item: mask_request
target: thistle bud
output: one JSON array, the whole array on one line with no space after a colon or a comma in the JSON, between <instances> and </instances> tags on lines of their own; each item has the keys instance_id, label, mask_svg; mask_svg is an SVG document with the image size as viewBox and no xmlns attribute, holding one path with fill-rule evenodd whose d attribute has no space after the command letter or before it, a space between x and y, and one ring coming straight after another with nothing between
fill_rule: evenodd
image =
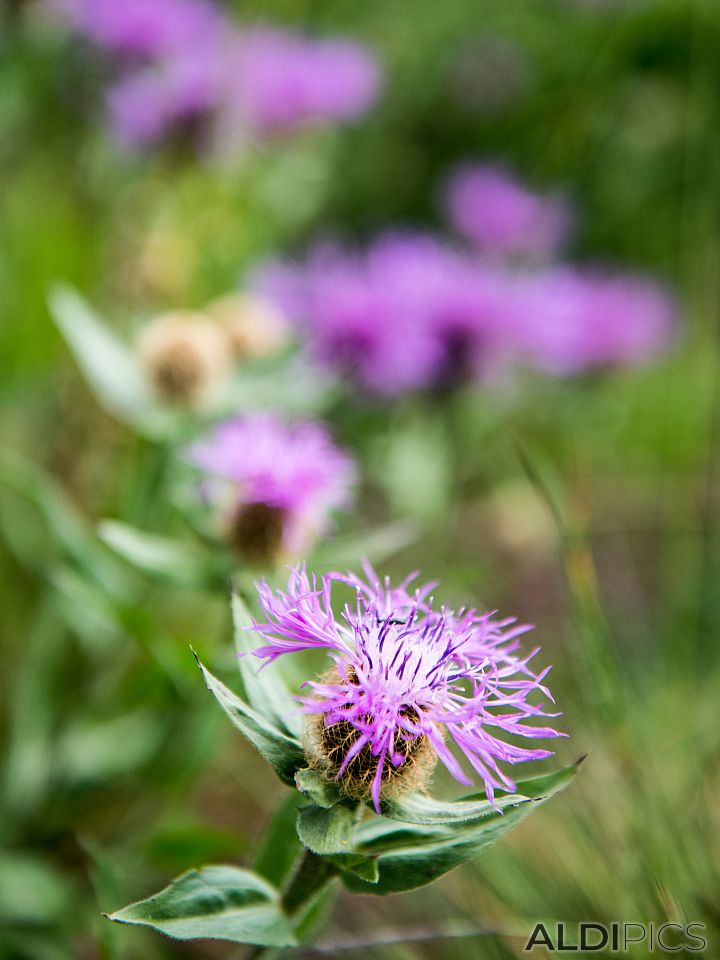
<instances>
[{"instance_id":1,"label":"thistle bud","mask_svg":"<svg viewBox=\"0 0 720 960\"><path fill-rule=\"evenodd\" d=\"M228 339L222 329L204 314L180 311L158 316L141 331L136 344L138 357L157 395L169 403L180 405L193 405L201 403L222 386L230 371L231 351Z\"/></svg>"},{"instance_id":2,"label":"thistle bud","mask_svg":"<svg viewBox=\"0 0 720 960\"><path fill-rule=\"evenodd\" d=\"M261 358L277 352L287 344L290 334L289 324L283 313L270 301L258 296L240 293L226 296L215 300L206 307L207 313L223 327L230 341L233 350L238 359L249 360Z\"/></svg>"}]
</instances>

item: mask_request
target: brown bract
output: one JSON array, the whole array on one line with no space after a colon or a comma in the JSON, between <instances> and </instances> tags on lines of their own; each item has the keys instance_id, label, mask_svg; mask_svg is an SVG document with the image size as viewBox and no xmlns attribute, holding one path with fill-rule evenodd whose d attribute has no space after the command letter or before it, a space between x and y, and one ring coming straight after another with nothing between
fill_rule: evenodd
<instances>
[{"instance_id":1,"label":"brown bract","mask_svg":"<svg viewBox=\"0 0 720 960\"><path fill-rule=\"evenodd\" d=\"M337 785L344 794L357 801L368 801L371 797L372 784L377 771L378 758L373 756L370 744L365 744L338 778L339 771L349 750L362 734L348 719L326 726L324 713L307 714L305 729L305 749L310 767L318 770ZM428 738L423 735L410 739L408 734L398 730L395 736L394 750L403 756L402 762L396 767L386 758L381 777L381 797L387 799L422 790L427 786L437 761L437 756ZM357 678L351 669L344 678L336 668L319 677L319 683L334 685L357 683ZM400 710L412 723L419 719L415 708L409 705Z\"/></svg>"}]
</instances>

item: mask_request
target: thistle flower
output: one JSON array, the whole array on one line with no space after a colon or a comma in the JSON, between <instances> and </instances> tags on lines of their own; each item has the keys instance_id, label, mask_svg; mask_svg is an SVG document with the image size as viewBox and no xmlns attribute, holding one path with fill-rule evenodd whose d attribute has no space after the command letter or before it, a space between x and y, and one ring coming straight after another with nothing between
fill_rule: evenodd
<instances>
[{"instance_id":1,"label":"thistle flower","mask_svg":"<svg viewBox=\"0 0 720 960\"><path fill-rule=\"evenodd\" d=\"M670 294L659 284L648 278L630 274L618 274L559 266L525 279L518 292L518 309L513 317L520 323L515 332L518 350L528 363L557 375L570 375L589 368L613 365L634 365L653 357L666 348L671 338L677 308Z\"/></svg>"},{"instance_id":2,"label":"thistle flower","mask_svg":"<svg viewBox=\"0 0 720 960\"><path fill-rule=\"evenodd\" d=\"M274 593L264 581L258 588L266 622L255 622L252 628L268 641L253 653L269 662L287 653L316 648L324 649L335 664L332 670L305 685L310 692L298 698L306 718L306 746L309 762L337 781L344 793L358 800L370 799L380 813L380 799L423 787L437 758L461 784L473 783L450 748L455 748L482 780L491 803L496 790L514 792L515 784L497 761L513 764L546 757L552 752L506 742L501 735L534 739L562 736L554 729L527 722L556 715L529 701L535 692L553 701L543 682L549 667L536 674L528 665L537 650L521 655L519 637L531 628L510 619L494 620L492 614L479 615L473 610L434 610L430 594L434 584L426 584L410 592L413 575L394 588L366 565L367 582L351 574L332 573L310 580L303 566L292 569L287 592ZM331 605L331 588L338 581L356 591L355 604L347 605L338 619Z\"/></svg>"},{"instance_id":3,"label":"thistle flower","mask_svg":"<svg viewBox=\"0 0 720 960\"><path fill-rule=\"evenodd\" d=\"M223 535L237 551L250 561L263 564L275 562L282 556L295 557L305 552L316 538L327 530L332 510L346 506L354 474L354 464L348 456L335 446L325 428L316 422L286 423L272 413L265 412L221 423L207 440L198 443L189 451L190 460L209 475L203 487L209 499L217 504Z\"/></svg>"},{"instance_id":4,"label":"thistle flower","mask_svg":"<svg viewBox=\"0 0 720 960\"><path fill-rule=\"evenodd\" d=\"M44 0L50 9L60 13L77 32L81 33L98 46L124 55L151 57L160 56L190 48L201 39L217 33L221 22L219 10L214 3L207 0L119 0Z\"/></svg>"},{"instance_id":5,"label":"thistle flower","mask_svg":"<svg viewBox=\"0 0 720 960\"><path fill-rule=\"evenodd\" d=\"M453 227L485 254L493 256L530 258L543 260L552 255L567 238L573 223L568 204L559 196L535 194L499 167L484 165L467 165L458 169L451 177L446 189L446 205L448 217Z\"/></svg>"},{"instance_id":6,"label":"thistle flower","mask_svg":"<svg viewBox=\"0 0 720 960\"><path fill-rule=\"evenodd\" d=\"M230 119L243 122L252 134L262 137L280 131L289 131L305 125L351 120L366 111L376 98L380 82L380 66L371 52L360 44L338 38L312 38L288 31L264 26L240 31L228 52L228 65L224 95L224 109Z\"/></svg>"},{"instance_id":7,"label":"thistle flower","mask_svg":"<svg viewBox=\"0 0 720 960\"><path fill-rule=\"evenodd\" d=\"M220 390L226 381L230 371L231 351L227 336L220 326L204 314L187 311L178 311L157 316L141 330L136 342L136 353L149 381L159 398L173 404L202 405Z\"/></svg>"},{"instance_id":8,"label":"thistle flower","mask_svg":"<svg viewBox=\"0 0 720 960\"><path fill-rule=\"evenodd\" d=\"M265 26L243 26L209 0L44 0L74 28L97 46L125 58L123 68L107 94L112 129L119 141L134 148L147 145L193 121L202 142L233 148L252 138L260 139L308 125L349 121L364 112L376 98L382 73L374 55L361 44L338 38L312 38L296 32Z\"/></svg>"},{"instance_id":9,"label":"thistle flower","mask_svg":"<svg viewBox=\"0 0 720 960\"><path fill-rule=\"evenodd\" d=\"M457 381L467 375L483 375L501 349L506 330L513 328L507 315L514 302L510 293L512 278L498 264L482 265L432 235L406 232L388 232L380 235L366 252L348 251L328 243L315 248L301 265L274 263L257 272L256 287L274 300L305 333L311 353L320 361L352 377L363 389L384 395Z\"/></svg>"}]
</instances>

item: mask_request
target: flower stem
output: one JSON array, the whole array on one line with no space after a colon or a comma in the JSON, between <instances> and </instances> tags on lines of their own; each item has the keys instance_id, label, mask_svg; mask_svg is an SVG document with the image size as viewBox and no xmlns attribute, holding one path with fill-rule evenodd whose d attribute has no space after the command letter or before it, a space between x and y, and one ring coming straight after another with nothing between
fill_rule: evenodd
<instances>
[{"instance_id":1,"label":"flower stem","mask_svg":"<svg viewBox=\"0 0 720 960\"><path fill-rule=\"evenodd\" d=\"M291 919L296 930L302 926L311 907L316 903L318 898L338 872L338 868L326 859L317 855L306 849L301 856L293 873L281 897L282 908ZM247 956L245 960L271 960L283 953L283 948L255 946Z\"/></svg>"},{"instance_id":2,"label":"flower stem","mask_svg":"<svg viewBox=\"0 0 720 960\"><path fill-rule=\"evenodd\" d=\"M296 917L302 910L310 905L338 872L338 868L328 860L315 854L309 850L305 850L293 875L283 894L281 902L286 913L292 917Z\"/></svg>"}]
</instances>

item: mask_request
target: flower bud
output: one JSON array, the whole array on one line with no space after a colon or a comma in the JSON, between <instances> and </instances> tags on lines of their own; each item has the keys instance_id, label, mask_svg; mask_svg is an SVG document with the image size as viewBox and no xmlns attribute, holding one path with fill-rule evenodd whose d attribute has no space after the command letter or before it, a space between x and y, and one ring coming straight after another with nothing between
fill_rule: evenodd
<instances>
[{"instance_id":1,"label":"flower bud","mask_svg":"<svg viewBox=\"0 0 720 960\"><path fill-rule=\"evenodd\" d=\"M283 313L269 300L250 294L239 293L229 295L215 300L206 307L207 313L221 324L230 340L234 352L239 359L248 360L256 359L276 353L287 344L290 334L289 324Z\"/></svg>"},{"instance_id":2,"label":"flower bud","mask_svg":"<svg viewBox=\"0 0 720 960\"><path fill-rule=\"evenodd\" d=\"M231 355L230 344L222 329L204 314L180 311L158 316L141 331L136 344L138 357L155 391L160 398L172 404L191 405L201 403L222 386L230 371Z\"/></svg>"}]
</instances>

